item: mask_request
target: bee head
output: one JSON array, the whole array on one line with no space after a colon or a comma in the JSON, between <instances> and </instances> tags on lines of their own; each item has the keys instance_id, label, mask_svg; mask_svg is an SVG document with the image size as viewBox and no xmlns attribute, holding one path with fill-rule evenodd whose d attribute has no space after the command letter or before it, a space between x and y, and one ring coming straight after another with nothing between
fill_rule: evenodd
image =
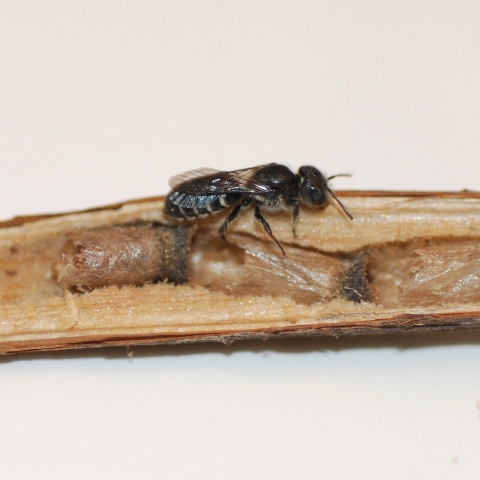
<instances>
[{"instance_id":1,"label":"bee head","mask_svg":"<svg viewBox=\"0 0 480 480\"><path fill-rule=\"evenodd\" d=\"M303 166L298 170L301 178L300 197L307 205L314 206L321 206L327 203L327 181L321 172L313 166Z\"/></svg>"},{"instance_id":2,"label":"bee head","mask_svg":"<svg viewBox=\"0 0 480 480\"><path fill-rule=\"evenodd\" d=\"M334 177L326 179L318 169L312 166L302 166L299 170L299 174L301 178L300 197L303 202L310 206L323 206L328 202L328 198L327 194L331 195L338 203L350 219L354 219L350 213L346 208L339 200L334 193L328 186L328 180Z\"/></svg>"}]
</instances>

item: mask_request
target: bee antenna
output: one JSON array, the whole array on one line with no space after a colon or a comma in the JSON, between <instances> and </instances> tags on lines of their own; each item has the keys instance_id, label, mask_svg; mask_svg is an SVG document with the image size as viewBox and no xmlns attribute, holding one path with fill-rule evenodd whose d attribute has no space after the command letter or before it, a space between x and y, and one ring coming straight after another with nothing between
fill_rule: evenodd
<instances>
[{"instance_id":1,"label":"bee antenna","mask_svg":"<svg viewBox=\"0 0 480 480\"><path fill-rule=\"evenodd\" d=\"M330 194L338 203L346 214L351 220L353 220L353 216L351 214L345 206L337 197L333 191L328 187L326 189ZM336 176L338 176L337 174ZM331 176L330 178L332 178Z\"/></svg>"},{"instance_id":2,"label":"bee antenna","mask_svg":"<svg viewBox=\"0 0 480 480\"><path fill-rule=\"evenodd\" d=\"M345 173L340 173L342 174L337 174L329 177L328 176L327 181L329 181L334 178L339 177L351 177L352 175L353 174Z\"/></svg>"}]
</instances>

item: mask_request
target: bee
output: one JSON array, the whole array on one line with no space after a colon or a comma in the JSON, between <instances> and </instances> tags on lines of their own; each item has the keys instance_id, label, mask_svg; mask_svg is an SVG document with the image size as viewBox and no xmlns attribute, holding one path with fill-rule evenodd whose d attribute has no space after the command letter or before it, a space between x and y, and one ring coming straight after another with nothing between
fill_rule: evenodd
<instances>
[{"instance_id":1,"label":"bee","mask_svg":"<svg viewBox=\"0 0 480 480\"><path fill-rule=\"evenodd\" d=\"M296 236L295 227L301 203L311 207L323 207L327 205L330 196L337 201L347 216L353 221L353 217L328 186L328 181L339 175L327 178L314 166L302 166L296 175L288 167L274 163L270 164L228 172L209 169L194 170L172 177L168 183L172 189L166 198L164 210L167 215L179 219L189 219L209 215L229 207L234 206L220 227L219 234L223 240L229 224L236 219L240 211L250 206L254 207L254 217L262 226L264 230L280 249L284 257L285 252L281 244L273 234L270 226L263 216L262 211L274 212L283 211L292 211L292 234Z\"/></svg>"}]
</instances>

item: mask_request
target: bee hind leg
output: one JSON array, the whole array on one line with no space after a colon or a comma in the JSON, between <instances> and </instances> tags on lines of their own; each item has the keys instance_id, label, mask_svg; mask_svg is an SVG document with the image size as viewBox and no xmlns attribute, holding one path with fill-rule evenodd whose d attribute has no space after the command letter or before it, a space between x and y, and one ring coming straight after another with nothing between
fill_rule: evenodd
<instances>
[{"instance_id":1,"label":"bee hind leg","mask_svg":"<svg viewBox=\"0 0 480 480\"><path fill-rule=\"evenodd\" d=\"M260 222L264 230L276 244L280 249L282 253L283 256L286 257L286 254L281 244L280 243L273 234L270 226L261 213L259 208L257 204L255 207L255 213L254 215L256 220Z\"/></svg>"},{"instance_id":2,"label":"bee hind leg","mask_svg":"<svg viewBox=\"0 0 480 480\"><path fill-rule=\"evenodd\" d=\"M247 207L252 203L252 199L245 199L234 207L233 209L223 222L218 232L223 241L227 241L224 234L227 229L229 224L236 219L238 215L241 210Z\"/></svg>"}]
</instances>

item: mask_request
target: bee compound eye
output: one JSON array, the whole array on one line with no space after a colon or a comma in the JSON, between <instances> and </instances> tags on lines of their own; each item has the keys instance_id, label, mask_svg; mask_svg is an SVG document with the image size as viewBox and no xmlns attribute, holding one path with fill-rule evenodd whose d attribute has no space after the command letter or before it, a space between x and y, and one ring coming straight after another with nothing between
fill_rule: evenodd
<instances>
[{"instance_id":1,"label":"bee compound eye","mask_svg":"<svg viewBox=\"0 0 480 480\"><path fill-rule=\"evenodd\" d=\"M325 192L318 188L314 187L311 188L311 193L312 203L316 205L321 205L326 202L326 197Z\"/></svg>"},{"instance_id":2,"label":"bee compound eye","mask_svg":"<svg viewBox=\"0 0 480 480\"><path fill-rule=\"evenodd\" d=\"M303 201L308 204L312 206L320 206L326 203L327 199L325 192L321 189L312 185L307 182L304 182L301 188L300 194Z\"/></svg>"}]
</instances>

